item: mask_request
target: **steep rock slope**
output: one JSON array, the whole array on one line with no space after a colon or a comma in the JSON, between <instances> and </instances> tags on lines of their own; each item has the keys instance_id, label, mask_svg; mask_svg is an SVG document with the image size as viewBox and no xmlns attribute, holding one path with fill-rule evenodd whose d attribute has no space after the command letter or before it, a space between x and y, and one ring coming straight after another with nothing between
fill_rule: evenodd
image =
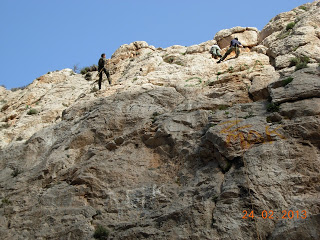
<instances>
[{"instance_id":1,"label":"steep rock slope","mask_svg":"<svg viewBox=\"0 0 320 240\"><path fill-rule=\"evenodd\" d=\"M1 147L0 154L0 236L4 239L92 239L98 224L110 230L109 239L316 239L320 239L320 205L319 201L320 161L320 72L316 50L319 45L319 18L320 2L316 1L277 16L260 32L252 27L238 27L218 32L213 40L189 47L175 46L164 49L153 47L142 41L121 46L108 62L114 86L104 85L102 91L95 92L96 71L86 76L75 74L69 69L47 74L37 79L25 89L13 92L0 88ZM237 35L245 47L237 60L232 55L223 63L217 65L208 52L212 43L226 44ZM292 57L309 57L310 61L307 68L297 70L289 64ZM287 30L288 23L295 21L295 26ZM255 218L248 216L253 210Z\"/></svg>"}]
</instances>

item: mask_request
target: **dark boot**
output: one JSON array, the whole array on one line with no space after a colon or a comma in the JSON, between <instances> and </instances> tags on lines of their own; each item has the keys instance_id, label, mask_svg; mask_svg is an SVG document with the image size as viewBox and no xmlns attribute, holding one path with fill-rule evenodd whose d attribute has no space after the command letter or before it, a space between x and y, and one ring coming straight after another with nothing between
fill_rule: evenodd
<instances>
[{"instance_id":1,"label":"dark boot","mask_svg":"<svg viewBox=\"0 0 320 240\"><path fill-rule=\"evenodd\" d=\"M99 78L98 87L99 85L99 90L101 90L101 82L102 82Z\"/></svg>"},{"instance_id":2,"label":"dark boot","mask_svg":"<svg viewBox=\"0 0 320 240\"><path fill-rule=\"evenodd\" d=\"M102 81L102 73L100 70L98 83L99 87L99 91L101 89Z\"/></svg>"}]
</instances>

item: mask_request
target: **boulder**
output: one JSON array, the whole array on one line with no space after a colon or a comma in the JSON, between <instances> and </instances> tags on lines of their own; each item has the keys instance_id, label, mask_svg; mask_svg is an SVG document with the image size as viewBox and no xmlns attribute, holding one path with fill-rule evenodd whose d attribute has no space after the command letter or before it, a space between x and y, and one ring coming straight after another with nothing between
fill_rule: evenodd
<instances>
[{"instance_id":1,"label":"boulder","mask_svg":"<svg viewBox=\"0 0 320 240\"><path fill-rule=\"evenodd\" d=\"M257 52L258 53L267 54L267 47L262 45L257 45L259 46L255 46L250 50Z\"/></svg>"},{"instance_id":2,"label":"boulder","mask_svg":"<svg viewBox=\"0 0 320 240\"><path fill-rule=\"evenodd\" d=\"M241 42L243 46L248 47L252 47L257 45L258 43L258 32L259 32L256 28L248 27L234 27L234 28L222 30L217 33L216 34L214 38L217 42L221 49L229 46L230 42L233 38L238 37L239 41Z\"/></svg>"},{"instance_id":3,"label":"boulder","mask_svg":"<svg viewBox=\"0 0 320 240\"><path fill-rule=\"evenodd\" d=\"M278 104L286 102L290 102L300 100L311 98L315 98L320 97L320 77L316 75L305 73L302 69L302 71L297 72L292 75L293 81L283 86L279 86L277 82L273 83L268 86L271 98L273 102ZM283 79L279 83L283 83Z\"/></svg>"},{"instance_id":4,"label":"boulder","mask_svg":"<svg viewBox=\"0 0 320 240\"><path fill-rule=\"evenodd\" d=\"M319 61L319 57L317 53L320 48L320 39L318 38L320 23L320 19L316 16L320 16L320 11L315 2L303 6L300 8L296 8L291 11L279 14L268 23L259 34L259 43L267 47L268 49L267 54L272 58L276 58L276 68L282 68L287 67L288 60L286 60L288 55L294 55L298 57L305 56L309 57L311 62L315 62Z\"/></svg>"},{"instance_id":5,"label":"boulder","mask_svg":"<svg viewBox=\"0 0 320 240\"><path fill-rule=\"evenodd\" d=\"M137 41L129 44L127 44L121 45L113 54L111 57L112 61L111 60L112 63L116 61L116 59L121 59L121 60L125 59L129 57L134 57L140 54L140 52L144 50L145 49L148 51L146 52L155 51L155 47L150 45L150 47L147 42L143 41Z\"/></svg>"},{"instance_id":6,"label":"boulder","mask_svg":"<svg viewBox=\"0 0 320 240\"><path fill-rule=\"evenodd\" d=\"M205 52L209 53L210 50L212 45L217 44L218 43L214 40L211 40L197 45L193 45L188 47L187 48L185 53L188 54L201 53Z\"/></svg>"},{"instance_id":7,"label":"boulder","mask_svg":"<svg viewBox=\"0 0 320 240\"><path fill-rule=\"evenodd\" d=\"M320 115L320 98L313 98L309 99L305 99L300 101L292 102L294 103L288 102L286 102L280 105L280 114L289 118L289 119L302 117L303 116L311 116Z\"/></svg>"},{"instance_id":8,"label":"boulder","mask_svg":"<svg viewBox=\"0 0 320 240\"><path fill-rule=\"evenodd\" d=\"M320 235L318 230L316 230L320 228L320 214L316 214L304 219L293 219L293 221L280 220L277 224L276 223L275 229L270 237L270 240L279 240L287 238L295 240L296 239L319 239ZM309 227L311 226L316 226L314 227Z\"/></svg>"},{"instance_id":9,"label":"boulder","mask_svg":"<svg viewBox=\"0 0 320 240\"><path fill-rule=\"evenodd\" d=\"M272 34L272 33L280 31L285 28L287 24L294 21L296 17L297 14L293 11L289 11L289 12L280 13L280 14L270 20L268 24L263 28L259 34L258 41L260 43L266 38Z\"/></svg>"},{"instance_id":10,"label":"boulder","mask_svg":"<svg viewBox=\"0 0 320 240\"><path fill-rule=\"evenodd\" d=\"M292 54L284 54L286 55L281 55L275 58L275 68L278 69L288 68L291 64L291 59L295 58L296 56Z\"/></svg>"},{"instance_id":11,"label":"boulder","mask_svg":"<svg viewBox=\"0 0 320 240\"><path fill-rule=\"evenodd\" d=\"M261 100L264 99L268 99L269 95L268 89L268 85L278 80L280 76L275 70L272 66L267 65L263 68L261 72L257 73L254 73L250 75L250 79L252 80L252 84L249 90L249 92L252 96L255 101Z\"/></svg>"}]
</instances>

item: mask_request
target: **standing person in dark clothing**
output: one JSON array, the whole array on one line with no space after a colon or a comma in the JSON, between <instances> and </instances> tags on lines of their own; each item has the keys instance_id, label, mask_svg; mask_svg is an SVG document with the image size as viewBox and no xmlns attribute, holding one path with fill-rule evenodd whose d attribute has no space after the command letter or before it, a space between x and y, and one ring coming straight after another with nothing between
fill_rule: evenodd
<instances>
[{"instance_id":1,"label":"standing person in dark clothing","mask_svg":"<svg viewBox=\"0 0 320 240\"><path fill-rule=\"evenodd\" d=\"M105 69L106 61L106 56L103 52L103 54L101 54L101 58L99 59L98 66L99 82L99 91L101 88L102 78L103 72L105 73L108 79L109 83L109 85L111 85L111 81L109 71Z\"/></svg>"},{"instance_id":2,"label":"standing person in dark clothing","mask_svg":"<svg viewBox=\"0 0 320 240\"><path fill-rule=\"evenodd\" d=\"M239 56L240 52L239 47L243 47L241 43L238 40L238 38L233 38L235 39L231 40L229 49L227 51L224 55L217 63L221 63L232 51L235 51L236 53L236 59Z\"/></svg>"}]
</instances>

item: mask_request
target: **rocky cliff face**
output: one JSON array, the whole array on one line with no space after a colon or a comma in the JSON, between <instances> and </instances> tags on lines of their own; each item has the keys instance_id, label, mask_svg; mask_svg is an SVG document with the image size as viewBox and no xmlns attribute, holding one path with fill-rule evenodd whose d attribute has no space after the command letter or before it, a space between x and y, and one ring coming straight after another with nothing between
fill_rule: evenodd
<instances>
[{"instance_id":1,"label":"rocky cliff face","mask_svg":"<svg viewBox=\"0 0 320 240\"><path fill-rule=\"evenodd\" d=\"M279 15L272 19L261 32L252 27L238 27L218 32L213 40L189 47L175 46L164 49L153 47L142 41L120 46L108 63L114 85L110 86L105 82L102 91L95 91L97 71L85 77L68 69L47 74L37 79L25 89L12 92L0 87L0 200L0 239L91 239L99 225L111 231L108 239L320 239L320 118L320 69L319 65L320 35L320 1L315 1ZM223 48L236 35L245 47L237 60L232 55L220 65L209 54L210 45L219 43Z\"/></svg>"}]
</instances>

